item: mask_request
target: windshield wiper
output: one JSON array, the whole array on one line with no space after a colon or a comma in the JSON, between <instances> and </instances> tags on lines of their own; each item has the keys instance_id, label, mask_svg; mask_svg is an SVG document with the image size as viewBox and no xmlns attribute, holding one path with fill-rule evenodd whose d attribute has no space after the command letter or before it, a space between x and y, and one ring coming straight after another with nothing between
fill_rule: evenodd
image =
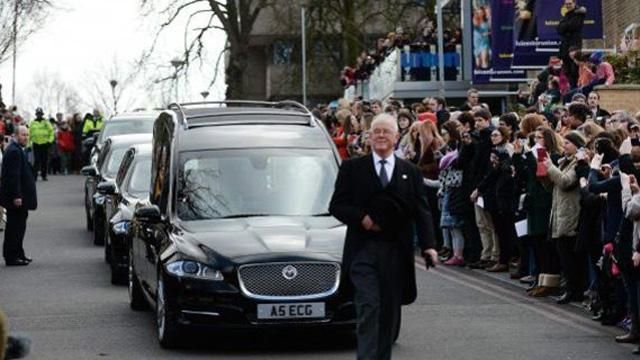
<instances>
[{"instance_id":1,"label":"windshield wiper","mask_svg":"<svg viewBox=\"0 0 640 360\"><path fill-rule=\"evenodd\" d=\"M277 215L269 214L236 214L234 215L230 215L217 218L220 219L231 219L235 218L254 217L274 216L276 216Z\"/></svg>"}]
</instances>

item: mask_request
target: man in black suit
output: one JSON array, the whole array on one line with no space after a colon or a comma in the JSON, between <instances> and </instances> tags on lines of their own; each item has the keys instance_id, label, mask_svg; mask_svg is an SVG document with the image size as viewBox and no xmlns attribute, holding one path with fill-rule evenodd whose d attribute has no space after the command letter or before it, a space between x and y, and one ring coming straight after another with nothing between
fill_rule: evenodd
<instances>
[{"instance_id":1,"label":"man in black suit","mask_svg":"<svg viewBox=\"0 0 640 360\"><path fill-rule=\"evenodd\" d=\"M7 210L7 221L3 246L3 255L7 266L22 266L27 265L32 261L24 254L23 243L26 227L26 223L29 210L35 210L37 206L37 199L34 175L23 148L28 144L29 134L28 129L24 126L18 126L13 139L6 148L1 169L0 194L0 204Z\"/></svg>"},{"instance_id":2,"label":"man in black suit","mask_svg":"<svg viewBox=\"0 0 640 360\"><path fill-rule=\"evenodd\" d=\"M412 304L417 294L415 279L413 236L413 223L425 259L434 264L438 261L434 245L434 231L429 206L423 188L423 181L420 171L411 163L395 157L392 153L399 138L396 118L387 114L380 114L372 121L370 138L373 154L344 161L339 170L330 207L331 214L348 226L343 255L343 273L354 288L357 319L358 359L390 359L392 345L399 331L401 305Z\"/></svg>"}]
</instances>

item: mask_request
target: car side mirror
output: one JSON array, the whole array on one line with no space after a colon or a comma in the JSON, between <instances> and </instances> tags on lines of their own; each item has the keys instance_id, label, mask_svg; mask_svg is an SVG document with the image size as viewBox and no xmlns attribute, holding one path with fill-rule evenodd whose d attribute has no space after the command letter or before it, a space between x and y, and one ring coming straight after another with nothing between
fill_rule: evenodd
<instances>
[{"instance_id":1,"label":"car side mirror","mask_svg":"<svg viewBox=\"0 0 640 360\"><path fill-rule=\"evenodd\" d=\"M87 176L97 176L97 170L95 166L91 165L87 165L81 169L81 174Z\"/></svg>"},{"instance_id":2,"label":"car side mirror","mask_svg":"<svg viewBox=\"0 0 640 360\"><path fill-rule=\"evenodd\" d=\"M152 223L157 223L161 221L161 214L159 208L155 205L146 206L142 207L136 209L134 214L137 219L143 222Z\"/></svg>"},{"instance_id":3,"label":"car side mirror","mask_svg":"<svg viewBox=\"0 0 640 360\"><path fill-rule=\"evenodd\" d=\"M96 190L100 193L104 195L112 195L116 193L116 187L114 183L110 181L103 181L98 184Z\"/></svg>"}]
</instances>

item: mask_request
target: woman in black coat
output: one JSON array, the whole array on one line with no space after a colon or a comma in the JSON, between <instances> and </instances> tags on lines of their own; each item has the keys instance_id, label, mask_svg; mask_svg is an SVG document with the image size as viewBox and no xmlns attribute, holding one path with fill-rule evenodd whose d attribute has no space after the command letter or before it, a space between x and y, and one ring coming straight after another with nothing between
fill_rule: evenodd
<instances>
[{"instance_id":1,"label":"woman in black coat","mask_svg":"<svg viewBox=\"0 0 640 360\"><path fill-rule=\"evenodd\" d=\"M515 226L515 204L516 184L511 166L512 162L508 152L499 148L493 149L490 156L491 168L490 172L480 183L477 188L478 191L472 195L474 197L483 196L485 203L485 209L490 212L500 247L500 257L498 263L486 270L490 272L507 272L509 269L509 261L511 254L511 249L517 238Z\"/></svg>"}]
</instances>

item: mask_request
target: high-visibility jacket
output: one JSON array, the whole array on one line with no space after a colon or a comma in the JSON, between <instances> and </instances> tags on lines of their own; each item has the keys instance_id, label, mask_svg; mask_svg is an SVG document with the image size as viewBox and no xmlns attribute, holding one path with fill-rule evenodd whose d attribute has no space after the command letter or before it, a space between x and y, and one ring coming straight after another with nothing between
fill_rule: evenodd
<instances>
[{"instance_id":1,"label":"high-visibility jacket","mask_svg":"<svg viewBox=\"0 0 640 360\"><path fill-rule=\"evenodd\" d=\"M84 124L82 132L84 136L85 135L92 131L100 130L102 129L104 125L102 117L98 117L93 120L87 119Z\"/></svg>"},{"instance_id":2,"label":"high-visibility jacket","mask_svg":"<svg viewBox=\"0 0 640 360\"><path fill-rule=\"evenodd\" d=\"M53 143L55 138L53 125L47 120L45 119L34 119L30 124L29 129L30 143L40 145Z\"/></svg>"}]
</instances>

